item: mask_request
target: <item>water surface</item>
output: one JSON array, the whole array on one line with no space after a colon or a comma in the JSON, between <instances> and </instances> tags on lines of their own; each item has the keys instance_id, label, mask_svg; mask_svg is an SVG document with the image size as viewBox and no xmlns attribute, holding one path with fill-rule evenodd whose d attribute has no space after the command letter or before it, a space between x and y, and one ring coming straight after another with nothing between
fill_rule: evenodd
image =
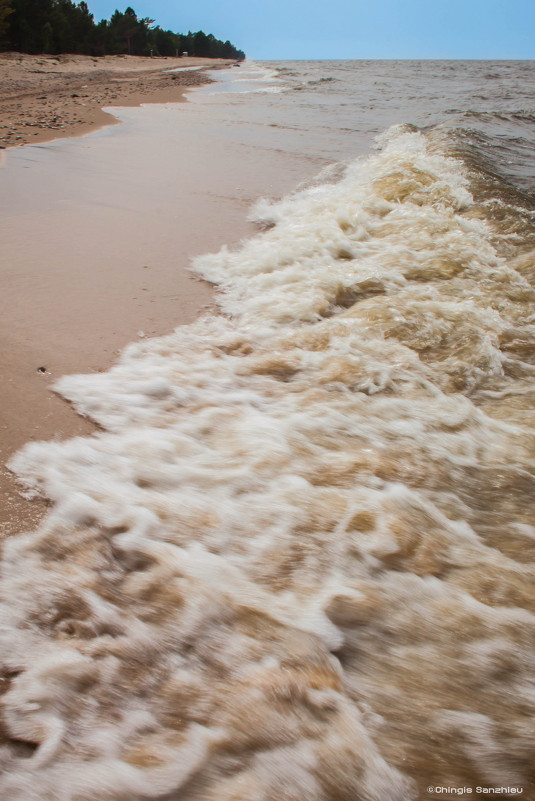
<instances>
[{"instance_id":1,"label":"water surface","mask_svg":"<svg viewBox=\"0 0 535 801\"><path fill-rule=\"evenodd\" d=\"M429 797L426 788L495 788L515 788L528 799L534 785L534 490L535 252L533 240L533 102L528 92L532 62L299 62L239 67L193 95L192 121L207 113L220 120L219 136L251 159L259 152L295 154L325 169L289 196L255 205L259 234L244 244L196 259L196 271L219 287L220 313L129 346L109 373L63 378L57 389L103 428L91 438L29 445L12 463L30 486L55 502L39 531L6 542L2 579L4 670L11 683L3 701L8 740L0 752L9 799L221 801L398 801Z\"/></svg>"}]
</instances>

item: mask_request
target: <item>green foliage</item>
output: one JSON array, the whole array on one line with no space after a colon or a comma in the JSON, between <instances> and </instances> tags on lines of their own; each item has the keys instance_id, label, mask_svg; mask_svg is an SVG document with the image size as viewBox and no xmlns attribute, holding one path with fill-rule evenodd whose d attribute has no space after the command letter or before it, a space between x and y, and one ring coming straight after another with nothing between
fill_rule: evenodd
<instances>
[{"instance_id":1,"label":"green foliage","mask_svg":"<svg viewBox=\"0 0 535 801\"><path fill-rule=\"evenodd\" d=\"M82 0L76 4L73 0L0 0L0 50L11 50L30 53L73 53L95 55L120 54L166 56L176 56L186 52L192 56L241 60L246 57L243 51L236 49L229 41L223 42L201 31L185 35L162 30L159 26L154 27L154 20L147 18L139 19L131 6L123 12L116 10L109 21L103 20L96 24L86 2Z\"/></svg>"},{"instance_id":2,"label":"green foliage","mask_svg":"<svg viewBox=\"0 0 535 801\"><path fill-rule=\"evenodd\" d=\"M6 35L9 28L10 22L9 17L13 12L11 0L0 0L0 46L7 40Z\"/></svg>"},{"instance_id":3,"label":"green foliage","mask_svg":"<svg viewBox=\"0 0 535 801\"><path fill-rule=\"evenodd\" d=\"M13 13L9 20L9 26L3 48L32 53L52 53L57 54L62 52L85 53L91 52L91 43L94 26L93 17L90 13L87 5L83 0L76 5L72 0L11 0Z\"/></svg>"}]
</instances>

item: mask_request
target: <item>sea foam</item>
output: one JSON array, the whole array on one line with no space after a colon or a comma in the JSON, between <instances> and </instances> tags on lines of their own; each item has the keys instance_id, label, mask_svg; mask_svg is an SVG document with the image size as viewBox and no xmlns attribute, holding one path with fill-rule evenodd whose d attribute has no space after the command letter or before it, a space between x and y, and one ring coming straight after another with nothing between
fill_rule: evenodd
<instances>
[{"instance_id":1,"label":"sea foam","mask_svg":"<svg viewBox=\"0 0 535 801\"><path fill-rule=\"evenodd\" d=\"M533 491L532 366L523 356L522 342L533 335L531 283L496 250L496 233L473 201L466 169L413 129L398 126L384 135L375 154L350 164L340 181L302 190L276 203L261 202L255 212L269 228L240 247L196 260L197 273L218 285L221 314L129 346L108 374L63 377L56 389L105 429L89 438L27 445L10 465L28 486L52 499L53 507L38 531L6 541L1 585L3 669L11 684L3 699L8 739L0 751L3 793L12 800L143 799L286 801L409 801L438 766L448 765L450 783L471 772L481 782L522 783L529 775L533 734L525 724L535 712L529 676L534 664L533 569L521 556L535 535L526 500ZM499 406L505 391L519 413L508 419Z\"/></svg>"}]
</instances>

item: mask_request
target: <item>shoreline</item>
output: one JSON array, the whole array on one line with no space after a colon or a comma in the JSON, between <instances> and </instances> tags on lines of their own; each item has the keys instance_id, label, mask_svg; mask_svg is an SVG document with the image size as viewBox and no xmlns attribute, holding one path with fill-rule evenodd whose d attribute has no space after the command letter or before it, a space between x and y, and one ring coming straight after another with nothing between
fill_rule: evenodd
<instances>
[{"instance_id":1,"label":"shoreline","mask_svg":"<svg viewBox=\"0 0 535 801\"><path fill-rule=\"evenodd\" d=\"M150 103L182 102L187 89L212 82L206 71L228 67L235 62L231 60L185 57L176 58L164 57L150 58L126 55L95 57L64 54L59 56L0 53L0 150L27 144L36 144L64 137L80 136L107 125L117 124L119 120L103 108L109 106L127 107ZM185 68L184 72L166 72L172 70Z\"/></svg>"},{"instance_id":2,"label":"shoreline","mask_svg":"<svg viewBox=\"0 0 535 801\"><path fill-rule=\"evenodd\" d=\"M226 67L234 62L220 59L182 58L144 58L132 56L108 56L97 59L86 56L38 56L2 53L0 57L0 169L4 160L2 153L23 146L82 136L104 127L121 123L121 119L102 109L103 105L128 108L148 104L185 102L185 92L190 88L211 83L206 71ZM108 344L94 365L67 346L62 353L43 342L37 345L29 332L36 327L28 322L28 331L14 331L9 324L0 325L0 367L5 378L0 394L3 414L0 450L0 538L36 527L47 513L49 501L42 497L29 497L6 465L13 454L29 441L87 436L99 430L96 424L78 414L71 405L51 389L60 374L107 369L121 349L135 336L132 332ZM191 322L212 294L212 289L186 274L182 283L188 286L186 309L176 309L175 325ZM166 317L159 333L165 333L170 322ZM165 74L164 70L190 68L183 72ZM35 310L28 316L34 321ZM9 257L9 243L5 250Z\"/></svg>"},{"instance_id":3,"label":"shoreline","mask_svg":"<svg viewBox=\"0 0 535 801\"><path fill-rule=\"evenodd\" d=\"M2 245L0 315L0 407L3 411L0 444L0 538L36 528L48 511L48 501L40 496L30 501L5 463L27 442L87 436L99 429L91 420L82 417L51 388L62 374L106 372L125 346L140 336L164 336L214 307L214 288L189 271L192 258L250 238L258 231L246 214L260 196L282 197L323 164L304 157L238 142L221 135L221 118L211 104L164 103L165 87L142 96L142 108L127 108L139 99L134 91L122 97L131 103L114 101L119 119L106 115L117 126L96 126L83 138L76 129L42 130L43 139L55 139L40 147L35 136L27 147L12 146L0 153L0 241ZM173 85L174 100L181 99L184 89L211 81L203 70L178 73L188 84ZM179 59L180 68L200 59ZM174 68L173 59L166 59L166 67Z\"/></svg>"}]
</instances>

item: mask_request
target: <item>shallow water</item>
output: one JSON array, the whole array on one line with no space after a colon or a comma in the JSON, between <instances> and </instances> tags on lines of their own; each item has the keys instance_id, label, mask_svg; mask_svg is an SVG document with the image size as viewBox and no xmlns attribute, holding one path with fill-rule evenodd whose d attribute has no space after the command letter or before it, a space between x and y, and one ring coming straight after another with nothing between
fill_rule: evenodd
<instances>
[{"instance_id":1,"label":"shallow water","mask_svg":"<svg viewBox=\"0 0 535 801\"><path fill-rule=\"evenodd\" d=\"M534 482L535 260L530 142L534 117L524 88L533 64L386 63L253 65L234 77L195 93L193 106L225 119L220 135L249 149L299 148L335 165L283 200L256 204L259 234L239 247L196 259L196 272L219 286L220 312L162 337L131 344L108 374L62 378L57 389L103 428L92 438L28 445L11 464L28 486L54 500L54 507L39 531L9 540L4 548L2 639L8 691L3 698L7 740L0 753L4 792L9 799L219 801L397 801L429 797L427 786L451 788L442 797L456 797L460 787L515 788L529 798L534 786Z\"/></svg>"}]
</instances>

